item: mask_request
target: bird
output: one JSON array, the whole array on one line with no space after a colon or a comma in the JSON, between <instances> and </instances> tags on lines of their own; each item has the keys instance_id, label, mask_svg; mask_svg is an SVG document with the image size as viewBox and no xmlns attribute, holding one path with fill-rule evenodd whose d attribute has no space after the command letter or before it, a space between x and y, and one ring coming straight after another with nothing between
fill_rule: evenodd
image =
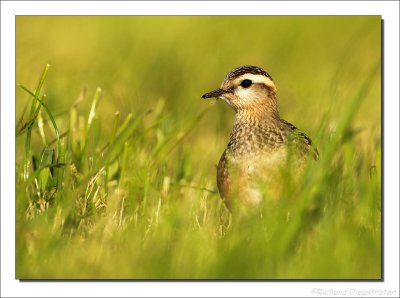
<instances>
[{"instance_id":1,"label":"bird","mask_svg":"<svg viewBox=\"0 0 400 298\"><path fill-rule=\"evenodd\" d=\"M264 193L279 196L281 184L277 178L290 162L299 174L305 163L311 155L318 161L319 154L310 137L289 122L281 118L278 110L277 99L277 89L271 76L262 68L250 65L244 65L234 69L226 75L220 87L203 95L203 99L215 98L224 100L236 112L228 143L219 161L217 168L217 184L220 196L229 210L242 207L253 208L262 202Z\"/></svg>"}]
</instances>

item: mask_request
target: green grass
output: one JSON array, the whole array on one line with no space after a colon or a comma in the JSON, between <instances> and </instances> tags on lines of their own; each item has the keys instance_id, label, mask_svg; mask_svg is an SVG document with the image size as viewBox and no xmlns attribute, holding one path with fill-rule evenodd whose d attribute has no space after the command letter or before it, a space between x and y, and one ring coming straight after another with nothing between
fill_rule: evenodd
<instances>
[{"instance_id":1,"label":"green grass","mask_svg":"<svg viewBox=\"0 0 400 298\"><path fill-rule=\"evenodd\" d=\"M16 78L19 85L16 90L16 277L22 279L59 278L186 279L381 279L381 154L380 17L32 17L18 16L16 22ZM234 114L225 103L200 100L202 94L218 86L228 71L244 63L264 67L276 81L281 115L312 137L320 153L320 161L309 163L300 181L277 202L265 202L256 213L242 219L230 215L219 198L215 179L217 162L227 142Z\"/></svg>"}]
</instances>

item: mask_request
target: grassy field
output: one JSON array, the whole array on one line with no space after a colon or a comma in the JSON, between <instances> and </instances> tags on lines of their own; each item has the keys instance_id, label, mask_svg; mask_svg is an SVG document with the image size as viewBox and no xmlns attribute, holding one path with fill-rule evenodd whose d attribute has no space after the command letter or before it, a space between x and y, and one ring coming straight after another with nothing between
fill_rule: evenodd
<instances>
[{"instance_id":1,"label":"grassy field","mask_svg":"<svg viewBox=\"0 0 400 298\"><path fill-rule=\"evenodd\" d=\"M16 164L16 279L100 278L145 279L378 279L382 277L381 266L381 21L379 17L36 17L18 16L16 22ZM223 101L203 101L201 95L219 86L226 73L235 67L246 64L257 65L267 70L277 83L280 114L312 137L320 153L320 160L309 164L297 187L288 190L279 202L264 204L251 216L239 219L229 213L220 200L216 186L216 165L228 139L234 113Z\"/></svg>"}]
</instances>

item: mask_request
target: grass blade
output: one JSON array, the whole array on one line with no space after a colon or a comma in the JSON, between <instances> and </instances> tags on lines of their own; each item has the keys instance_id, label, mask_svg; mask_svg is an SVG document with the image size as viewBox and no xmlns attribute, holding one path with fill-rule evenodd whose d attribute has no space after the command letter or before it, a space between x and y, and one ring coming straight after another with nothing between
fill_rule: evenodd
<instances>
[{"instance_id":1,"label":"grass blade","mask_svg":"<svg viewBox=\"0 0 400 298\"><path fill-rule=\"evenodd\" d=\"M51 147L46 147L43 152L41 158L39 165L39 169L40 168L44 169L39 173L38 178L38 182L39 188L42 194L47 188L48 183L49 181L50 176L51 178L50 166L53 162L54 154L54 149L50 148Z\"/></svg>"}]
</instances>

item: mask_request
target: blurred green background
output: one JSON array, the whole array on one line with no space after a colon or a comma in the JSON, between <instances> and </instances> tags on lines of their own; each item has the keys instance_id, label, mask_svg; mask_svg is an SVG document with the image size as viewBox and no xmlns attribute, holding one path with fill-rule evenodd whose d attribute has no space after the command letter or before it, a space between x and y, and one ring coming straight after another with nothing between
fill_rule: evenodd
<instances>
[{"instance_id":1,"label":"blurred green background","mask_svg":"<svg viewBox=\"0 0 400 298\"><path fill-rule=\"evenodd\" d=\"M343 163L336 167L325 163L316 172L327 183L319 192L332 192L332 198L326 204L322 218L297 252L284 254L272 248L271 235L259 235L259 231L280 219L279 214L271 215L271 219L253 220L247 230L230 230L223 238L215 236L224 212L216 192L215 166L227 143L234 113L224 102L203 101L201 95L219 86L227 72L235 67L247 64L260 66L270 73L277 85L279 108L282 117L300 128L315 140L323 159L332 137L369 74L381 61L381 20L378 16L104 16L17 16L16 21L16 81L33 90L44 67L48 62L51 67L44 86L46 104L55 116L60 132L68 132L68 112L82 90L86 90L85 100L77 107L79 115L87 117L97 87L102 88L102 97L96 112L100 140L95 153L111 136L115 112L119 112L121 121L131 112L134 118L151 109L159 113L140 123L143 129L134 137L139 140L127 150L128 160L126 168L118 164L124 173L140 173L127 176L128 184L118 187L126 192L123 198L132 203L124 211L126 227L115 226L110 233L108 223L115 220L114 216L96 215L89 222L74 221L67 230L66 225L75 207L62 205L59 201L76 201L76 194L59 190L45 211L27 215L34 196L17 185L17 278L380 278L380 184L381 98L380 71L375 72L351 119L351 130L357 131L338 159ZM16 86L16 122L30 99L25 91ZM17 179L24 154L24 137L16 137ZM164 155L152 152L152 147L177 139L177 143ZM34 130L32 136L32 154L39 156L43 146L38 133ZM110 198L119 196L116 190L105 192L106 208L112 210ZM136 213L144 204L138 197L149 197L147 212ZM155 164L154 175L147 172L146 158ZM157 226L152 215L161 213L166 217ZM377 169L377 179L371 182L370 168ZM211 189L215 192L200 191L183 185ZM249 232L257 237L249 242L244 235ZM56 137L49 127L46 131L50 140ZM159 204L159 197L167 196L166 203ZM286 229L284 224L278 225L277 232ZM87 153L81 159L95 158ZM75 164L72 152L69 164ZM83 176L86 169L77 167ZM149 134L144 131L156 126Z\"/></svg>"}]
</instances>

